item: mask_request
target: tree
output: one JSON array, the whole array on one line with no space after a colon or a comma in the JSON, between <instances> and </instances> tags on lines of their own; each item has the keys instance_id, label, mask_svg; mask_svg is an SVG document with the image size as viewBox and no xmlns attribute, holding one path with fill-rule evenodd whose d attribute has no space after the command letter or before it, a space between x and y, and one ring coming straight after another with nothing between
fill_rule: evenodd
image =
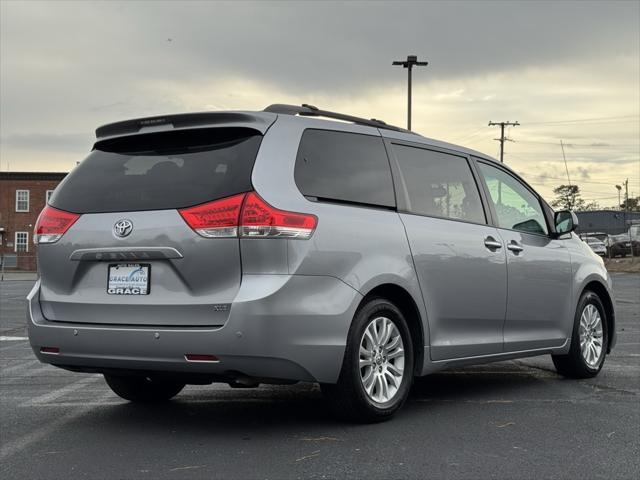
<instances>
[{"instance_id":1,"label":"tree","mask_svg":"<svg viewBox=\"0 0 640 480\"><path fill-rule=\"evenodd\" d=\"M640 211L640 197L635 197L637 198L630 198L627 200L623 201L623 202L620 206L621 210L626 210L627 204L628 202L628 210L631 211Z\"/></svg>"},{"instance_id":2,"label":"tree","mask_svg":"<svg viewBox=\"0 0 640 480\"><path fill-rule=\"evenodd\" d=\"M582 210L586 207L586 203L581 197L578 185L561 185L553 189L553 191L556 197L551 203L552 207L557 210Z\"/></svg>"}]
</instances>

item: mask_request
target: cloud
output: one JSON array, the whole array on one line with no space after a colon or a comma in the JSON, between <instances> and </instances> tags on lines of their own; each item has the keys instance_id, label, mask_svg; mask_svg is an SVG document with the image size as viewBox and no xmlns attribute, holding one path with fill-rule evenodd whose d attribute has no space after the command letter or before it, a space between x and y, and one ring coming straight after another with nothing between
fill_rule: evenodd
<instances>
[{"instance_id":1,"label":"cloud","mask_svg":"<svg viewBox=\"0 0 640 480\"><path fill-rule=\"evenodd\" d=\"M86 152L91 146L91 135L86 133L70 134L27 133L25 134L12 134L4 137L0 140L6 147L16 149L39 150L51 150L67 152Z\"/></svg>"},{"instance_id":2,"label":"cloud","mask_svg":"<svg viewBox=\"0 0 640 480\"><path fill-rule=\"evenodd\" d=\"M405 125L406 70L390 64L414 52L430 64L414 70L414 128L430 137L457 141L496 156L496 129L485 126L489 120L518 120L523 125L510 130L506 159L515 168L538 175L531 182L547 196L556 179L566 176L558 141L564 140L571 178L604 183L591 185L596 192L607 192L608 183L623 175L639 191L640 81L639 2L315 2L0 2L0 168L10 162L13 169L69 169L90 147L96 126L120 119L175 112L229 109L260 109L273 102L308 103L331 109ZM611 117L608 121L572 123L568 120Z\"/></svg>"}]
</instances>

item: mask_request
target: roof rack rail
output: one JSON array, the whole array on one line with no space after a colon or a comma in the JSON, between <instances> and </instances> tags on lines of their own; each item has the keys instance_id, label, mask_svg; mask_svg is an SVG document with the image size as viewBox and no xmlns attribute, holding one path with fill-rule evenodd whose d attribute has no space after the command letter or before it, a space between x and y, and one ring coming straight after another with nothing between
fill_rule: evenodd
<instances>
[{"instance_id":1,"label":"roof rack rail","mask_svg":"<svg viewBox=\"0 0 640 480\"><path fill-rule=\"evenodd\" d=\"M376 119L367 119L330 111L322 110L312 105L304 104L300 106L284 104L273 104L264 109L263 111L278 114L323 117L350 122L361 125L365 125L380 128L408 133L413 133L405 129L395 126L387 124L384 121Z\"/></svg>"}]
</instances>

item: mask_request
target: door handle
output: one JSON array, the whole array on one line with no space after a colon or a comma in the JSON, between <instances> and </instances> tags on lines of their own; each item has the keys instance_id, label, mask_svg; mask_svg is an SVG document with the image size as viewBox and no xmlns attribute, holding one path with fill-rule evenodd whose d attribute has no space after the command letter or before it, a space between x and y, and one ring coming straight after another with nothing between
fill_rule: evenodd
<instances>
[{"instance_id":1,"label":"door handle","mask_svg":"<svg viewBox=\"0 0 640 480\"><path fill-rule=\"evenodd\" d=\"M496 241L493 237L489 236L490 237L486 237L484 241L484 245L490 250L496 250L502 248L502 243L498 241Z\"/></svg>"},{"instance_id":2,"label":"door handle","mask_svg":"<svg viewBox=\"0 0 640 480\"><path fill-rule=\"evenodd\" d=\"M514 240L507 245L507 249L517 254L523 251L524 249L523 247L516 242Z\"/></svg>"}]
</instances>

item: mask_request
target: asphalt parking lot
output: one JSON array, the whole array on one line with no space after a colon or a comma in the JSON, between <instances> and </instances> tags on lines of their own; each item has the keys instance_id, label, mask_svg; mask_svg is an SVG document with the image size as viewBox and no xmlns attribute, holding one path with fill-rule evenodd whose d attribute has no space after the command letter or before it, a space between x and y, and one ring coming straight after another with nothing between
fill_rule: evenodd
<instances>
[{"instance_id":1,"label":"asphalt parking lot","mask_svg":"<svg viewBox=\"0 0 640 480\"><path fill-rule=\"evenodd\" d=\"M361 426L336 422L327 411L317 387L307 384L242 390L221 386L189 386L172 402L159 406L134 406L113 395L100 376L71 373L38 363L30 350L26 338L24 298L33 284L29 281L0 281L0 479L88 479L256 478L640 478L640 274L613 274L618 306L618 344L598 378L580 381L566 380L556 375L548 356L447 371L418 380L402 413L388 423Z\"/></svg>"}]
</instances>

